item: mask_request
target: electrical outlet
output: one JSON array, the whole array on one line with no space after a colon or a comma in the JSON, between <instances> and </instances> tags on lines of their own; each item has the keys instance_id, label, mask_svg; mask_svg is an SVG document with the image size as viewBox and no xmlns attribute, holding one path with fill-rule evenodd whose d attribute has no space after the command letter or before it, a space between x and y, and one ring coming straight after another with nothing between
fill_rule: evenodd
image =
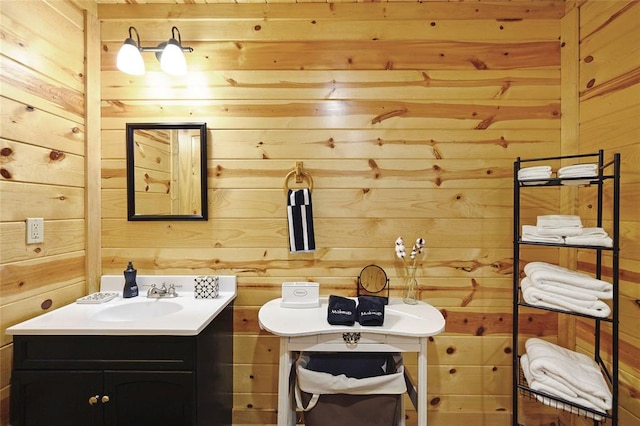
<instances>
[{"instance_id":1,"label":"electrical outlet","mask_svg":"<svg viewBox=\"0 0 640 426\"><path fill-rule=\"evenodd\" d=\"M31 244L42 243L44 240L44 225L43 218L26 218L26 243Z\"/></svg>"}]
</instances>

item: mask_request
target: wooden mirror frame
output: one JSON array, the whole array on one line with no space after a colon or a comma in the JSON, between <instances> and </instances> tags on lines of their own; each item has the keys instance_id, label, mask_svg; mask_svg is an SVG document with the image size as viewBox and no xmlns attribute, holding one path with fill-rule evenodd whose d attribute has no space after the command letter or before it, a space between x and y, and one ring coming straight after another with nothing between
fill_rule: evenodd
<instances>
[{"instance_id":1,"label":"wooden mirror frame","mask_svg":"<svg viewBox=\"0 0 640 426\"><path fill-rule=\"evenodd\" d=\"M199 123L127 123L126 128L126 151L127 173L127 208L129 221L208 221L207 179L207 128L206 123L197 122ZM155 129L166 130L173 130L192 129L199 130L199 147L200 151L199 156L200 168L199 175L200 183L199 194L201 203L199 213L189 214L163 214L160 212L157 214L141 214L136 211L136 185L135 172L136 168L135 159L135 150L136 146L135 137L135 131L140 129L151 130Z\"/></svg>"}]
</instances>

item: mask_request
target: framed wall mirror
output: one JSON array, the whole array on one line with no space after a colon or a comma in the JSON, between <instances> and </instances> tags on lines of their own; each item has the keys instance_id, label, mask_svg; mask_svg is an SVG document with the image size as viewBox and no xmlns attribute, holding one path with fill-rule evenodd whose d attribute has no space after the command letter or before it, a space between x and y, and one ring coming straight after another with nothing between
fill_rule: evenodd
<instances>
[{"instance_id":1,"label":"framed wall mirror","mask_svg":"<svg viewBox=\"0 0 640 426\"><path fill-rule=\"evenodd\" d=\"M207 197L207 132L206 123L127 123L126 128L127 188L128 221L175 220L208 220Z\"/></svg>"}]
</instances>

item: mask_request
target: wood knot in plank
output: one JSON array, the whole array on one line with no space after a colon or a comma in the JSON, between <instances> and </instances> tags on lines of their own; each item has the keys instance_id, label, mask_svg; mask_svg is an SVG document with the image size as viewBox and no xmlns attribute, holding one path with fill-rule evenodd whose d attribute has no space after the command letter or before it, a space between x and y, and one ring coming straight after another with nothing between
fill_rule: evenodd
<instances>
[{"instance_id":1,"label":"wood knot in plank","mask_svg":"<svg viewBox=\"0 0 640 426\"><path fill-rule=\"evenodd\" d=\"M491 264L493 271L503 275L508 275L513 273L513 258L507 258L501 259L496 261Z\"/></svg>"},{"instance_id":2,"label":"wood knot in plank","mask_svg":"<svg viewBox=\"0 0 640 426\"><path fill-rule=\"evenodd\" d=\"M434 156L434 158L438 159L442 159L443 157L441 153L438 149L437 147L433 147L432 150L432 152Z\"/></svg>"},{"instance_id":3,"label":"wood knot in plank","mask_svg":"<svg viewBox=\"0 0 640 426\"><path fill-rule=\"evenodd\" d=\"M63 151L53 150L52 150L49 155L49 159L52 161L59 161L64 159L65 158L65 154Z\"/></svg>"},{"instance_id":4,"label":"wood knot in plank","mask_svg":"<svg viewBox=\"0 0 640 426\"><path fill-rule=\"evenodd\" d=\"M329 138L327 142L327 146L331 148L335 148L335 141L332 137L330 138Z\"/></svg>"},{"instance_id":5,"label":"wood knot in plank","mask_svg":"<svg viewBox=\"0 0 640 426\"><path fill-rule=\"evenodd\" d=\"M489 128L490 125L494 123L495 119L495 116L491 116L481 121L475 128L477 130L484 130L488 128Z\"/></svg>"},{"instance_id":6,"label":"wood knot in plank","mask_svg":"<svg viewBox=\"0 0 640 426\"><path fill-rule=\"evenodd\" d=\"M484 63L484 62L477 58L471 58L470 61L473 66L478 70L486 70L490 68Z\"/></svg>"},{"instance_id":7,"label":"wood knot in plank","mask_svg":"<svg viewBox=\"0 0 640 426\"><path fill-rule=\"evenodd\" d=\"M379 170L379 168L375 160L373 159L369 159L368 162L369 167L374 171L374 177L375 179L379 179L381 174Z\"/></svg>"},{"instance_id":8,"label":"wood knot in plank","mask_svg":"<svg viewBox=\"0 0 640 426\"><path fill-rule=\"evenodd\" d=\"M372 119L371 124L377 124L383 121L388 119L406 114L409 110L405 108L401 108L401 109L394 110L387 113L383 114L377 116Z\"/></svg>"},{"instance_id":9,"label":"wood knot in plank","mask_svg":"<svg viewBox=\"0 0 640 426\"><path fill-rule=\"evenodd\" d=\"M496 95L496 98L502 97L509 89L511 86L511 82L509 81L507 81L503 83L500 89Z\"/></svg>"}]
</instances>

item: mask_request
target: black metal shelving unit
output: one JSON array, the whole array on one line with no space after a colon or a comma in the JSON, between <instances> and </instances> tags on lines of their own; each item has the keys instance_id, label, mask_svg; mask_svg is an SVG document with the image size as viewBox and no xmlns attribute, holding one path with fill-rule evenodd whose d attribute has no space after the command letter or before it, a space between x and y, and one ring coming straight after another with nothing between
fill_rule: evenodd
<instances>
[{"instance_id":1,"label":"black metal shelving unit","mask_svg":"<svg viewBox=\"0 0 640 426\"><path fill-rule=\"evenodd\" d=\"M526 426L518 421L519 395L539 400L544 399L546 405L592 418L594 426L603 425L618 426L618 368L619 306L619 229L620 207L620 154L616 153L611 161L604 163L604 150L591 154L525 159L518 158L514 163L513 233L514 237L513 250L513 356L513 426ZM600 412L529 387L520 368L519 339L519 313L521 307L539 309L556 312L560 315L571 315L588 319L594 321L595 341L593 359L599 366L612 391L612 409L604 414ZM522 246L540 246L573 249L593 249L596 257L596 266L595 277L600 279L603 271L603 253L611 251L611 270L613 293L611 314L607 318L603 318L556 309L541 307L525 303L522 297L520 286L520 250ZM531 242L521 240L520 193L522 189L533 190L537 187L550 187L577 184L571 180L579 180L579 186L589 186L583 190L597 190L596 227L602 227L604 206L604 186L613 183L612 212L612 231L610 235L613 241L612 247ZM563 160L576 161L576 163L598 163L598 176L585 182L585 178L559 178L518 180L518 172L524 164L527 167L541 163L558 162ZM607 368L602 356L601 327L603 323L611 323L611 369Z\"/></svg>"}]
</instances>

